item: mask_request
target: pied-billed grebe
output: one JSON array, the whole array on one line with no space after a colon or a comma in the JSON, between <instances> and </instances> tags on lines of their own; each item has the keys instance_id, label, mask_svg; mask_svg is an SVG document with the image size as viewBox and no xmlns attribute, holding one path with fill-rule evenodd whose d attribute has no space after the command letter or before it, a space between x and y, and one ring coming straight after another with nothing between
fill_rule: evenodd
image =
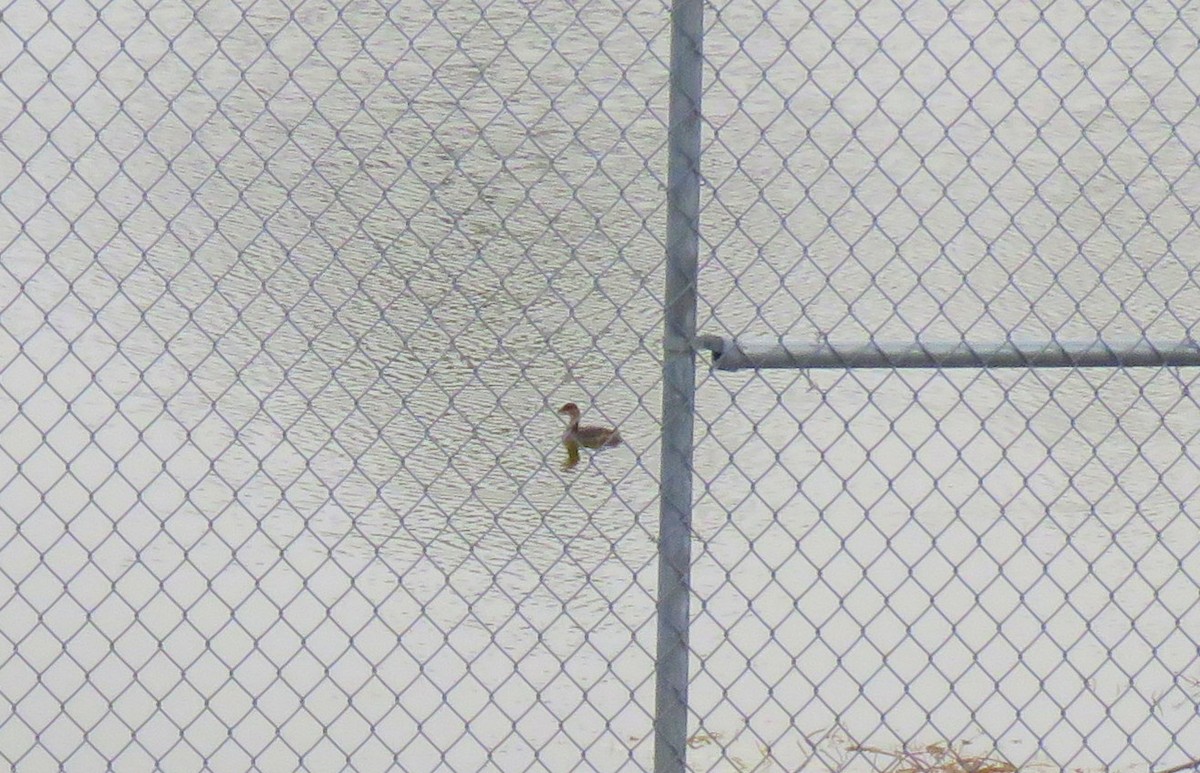
<instances>
[{"instance_id":1,"label":"pied-billed grebe","mask_svg":"<svg viewBox=\"0 0 1200 773\"><path fill-rule=\"evenodd\" d=\"M569 456L561 468L565 470L573 468L580 460L579 448L597 449L618 446L623 442L618 429L594 426L580 426L581 411L574 402L564 404L557 412L568 417L569 423L561 438Z\"/></svg>"}]
</instances>

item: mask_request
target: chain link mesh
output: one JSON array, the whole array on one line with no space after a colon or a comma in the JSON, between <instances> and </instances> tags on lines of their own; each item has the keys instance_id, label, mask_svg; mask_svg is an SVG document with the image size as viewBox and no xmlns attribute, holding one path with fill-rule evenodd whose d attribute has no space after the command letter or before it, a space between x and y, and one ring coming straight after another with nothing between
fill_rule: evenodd
<instances>
[{"instance_id":1,"label":"chain link mesh","mask_svg":"<svg viewBox=\"0 0 1200 773\"><path fill-rule=\"evenodd\" d=\"M697 445L697 477L708 484L696 507L697 540L694 710L698 723L718 736L705 763L773 763L782 768L1154 770L1200 757L1197 560L1197 410L1188 369L958 372L866 371L747 375L711 374L700 385L697 408L708 424ZM730 3L713 9L705 41L706 189L702 235L710 257L700 270L702 326L706 332L837 341L1191 339L1200 296L1194 277L1200 139L1194 120L1200 83L1196 8L1167 3Z\"/></svg>"},{"instance_id":2,"label":"chain link mesh","mask_svg":"<svg viewBox=\"0 0 1200 773\"><path fill-rule=\"evenodd\" d=\"M653 753L655 555L669 14L662 2L109 2L15 0L0 15L0 579L0 757L15 770L647 770ZM1019 766L1095 770L1177 764L1200 756L1196 407L1187 370L705 375L698 384L690 765L695 770L904 769L904 751L937 747ZM1200 206L1198 9L1185 3L715 3L706 7L700 327L709 332L880 339L1099 336L1190 338L1200 300L1192 270ZM619 425L627 443L563 472L556 407L578 401L588 422Z\"/></svg>"}]
</instances>

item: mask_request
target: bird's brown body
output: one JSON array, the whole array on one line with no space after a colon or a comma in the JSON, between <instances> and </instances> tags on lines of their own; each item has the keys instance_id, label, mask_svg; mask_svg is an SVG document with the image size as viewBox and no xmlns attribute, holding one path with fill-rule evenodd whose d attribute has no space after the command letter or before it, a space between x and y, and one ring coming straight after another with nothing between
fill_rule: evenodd
<instances>
[{"instance_id":1,"label":"bird's brown body","mask_svg":"<svg viewBox=\"0 0 1200 773\"><path fill-rule=\"evenodd\" d=\"M558 413L567 416L569 423L561 438L569 456L563 466L564 470L574 467L580 460L579 448L598 449L618 446L623 442L618 429L594 426L580 426L581 411L575 403L567 403L560 408Z\"/></svg>"}]
</instances>

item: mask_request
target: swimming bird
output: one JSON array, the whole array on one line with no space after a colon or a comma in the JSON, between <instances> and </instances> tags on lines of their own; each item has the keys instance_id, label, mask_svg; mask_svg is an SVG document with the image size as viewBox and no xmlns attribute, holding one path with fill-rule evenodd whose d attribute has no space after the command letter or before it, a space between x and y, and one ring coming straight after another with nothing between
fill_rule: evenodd
<instances>
[{"instance_id":1,"label":"swimming bird","mask_svg":"<svg viewBox=\"0 0 1200 773\"><path fill-rule=\"evenodd\" d=\"M598 449L618 446L623 442L618 429L595 426L580 426L581 411L574 402L565 403L558 411L559 414L567 416L569 421L568 426L561 438L568 456L561 469L568 470L577 465L580 460L579 448Z\"/></svg>"}]
</instances>

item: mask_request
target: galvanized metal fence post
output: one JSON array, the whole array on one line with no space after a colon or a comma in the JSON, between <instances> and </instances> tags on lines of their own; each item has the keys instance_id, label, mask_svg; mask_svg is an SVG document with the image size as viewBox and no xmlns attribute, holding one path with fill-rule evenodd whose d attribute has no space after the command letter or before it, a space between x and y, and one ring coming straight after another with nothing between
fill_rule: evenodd
<instances>
[{"instance_id":1,"label":"galvanized metal fence post","mask_svg":"<svg viewBox=\"0 0 1200 773\"><path fill-rule=\"evenodd\" d=\"M690 582L693 427L695 376L696 282L698 251L699 188L703 0L674 0L672 10L668 169L668 202L665 298L661 473L657 632L655 734L655 769L657 773L684 772L687 735L688 639Z\"/></svg>"}]
</instances>

